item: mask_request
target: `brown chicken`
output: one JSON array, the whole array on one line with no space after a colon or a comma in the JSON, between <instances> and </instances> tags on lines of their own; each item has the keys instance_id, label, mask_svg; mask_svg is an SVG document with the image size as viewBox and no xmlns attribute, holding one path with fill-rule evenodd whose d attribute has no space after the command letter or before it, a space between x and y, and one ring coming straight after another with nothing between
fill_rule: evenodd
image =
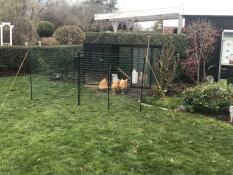
<instances>
[{"instance_id":1,"label":"brown chicken","mask_svg":"<svg viewBox=\"0 0 233 175\"><path fill-rule=\"evenodd\" d=\"M127 91L128 85L128 79L125 80L121 79L119 83L119 88L123 94L125 91L126 89Z\"/></svg>"},{"instance_id":2,"label":"brown chicken","mask_svg":"<svg viewBox=\"0 0 233 175\"><path fill-rule=\"evenodd\" d=\"M115 81L113 82L111 87L112 89L113 94L116 94L119 90L119 86L120 80Z\"/></svg>"},{"instance_id":3,"label":"brown chicken","mask_svg":"<svg viewBox=\"0 0 233 175\"><path fill-rule=\"evenodd\" d=\"M108 89L108 83L106 79L104 78L101 82L100 80L99 87L100 90L104 90Z\"/></svg>"}]
</instances>

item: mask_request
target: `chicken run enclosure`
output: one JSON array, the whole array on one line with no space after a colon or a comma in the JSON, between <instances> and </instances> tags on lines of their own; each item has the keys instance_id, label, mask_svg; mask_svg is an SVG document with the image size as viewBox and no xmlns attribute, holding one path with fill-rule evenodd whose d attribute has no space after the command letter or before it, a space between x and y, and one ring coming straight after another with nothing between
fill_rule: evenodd
<instances>
[{"instance_id":1,"label":"chicken run enclosure","mask_svg":"<svg viewBox=\"0 0 233 175\"><path fill-rule=\"evenodd\" d=\"M82 97L86 90L93 92L98 97L100 96L104 99L103 106L109 108L114 105L114 101L120 98L132 98L136 103L139 109L141 110L144 97L150 93L151 86L155 83L155 79L151 70L150 66L154 64L155 59L160 55L162 46L158 45L152 45L148 47L147 45L129 45L97 44L88 43L81 47L73 47L69 49L56 49L52 50L46 47L38 47L35 49L31 48L29 53L30 61L30 71L31 93L31 99L37 99L36 95L42 93L46 94L49 93L47 85L59 86L62 83L72 84L74 91L74 95L78 105L82 105L84 100ZM48 79L48 84L41 86L36 86L34 82L41 82ZM56 97L63 96L62 91ZM94 103L96 102L88 102L88 104Z\"/></svg>"}]
</instances>

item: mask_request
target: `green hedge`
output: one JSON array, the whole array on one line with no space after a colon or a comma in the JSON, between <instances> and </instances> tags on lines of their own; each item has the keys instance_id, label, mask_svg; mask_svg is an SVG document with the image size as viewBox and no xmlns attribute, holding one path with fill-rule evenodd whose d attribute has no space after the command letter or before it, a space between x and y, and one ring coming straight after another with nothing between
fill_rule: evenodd
<instances>
[{"instance_id":1,"label":"green hedge","mask_svg":"<svg viewBox=\"0 0 233 175\"><path fill-rule=\"evenodd\" d=\"M31 47L18 46L10 47L0 47L0 73L16 73L20 66L28 50L30 50L28 57L25 62L23 67L21 73L29 73L30 71L30 61L29 57L31 58L32 72L37 72L42 69L45 70L45 66L46 67L52 70L53 69L63 69L65 62L67 65L67 60L69 57L73 57L74 51L75 49L79 49L83 46L81 45L69 45L65 46L61 46ZM47 73L50 70L46 69Z\"/></svg>"},{"instance_id":2,"label":"green hedge","mask_svg":"<svg viewBox=\"0 0 233 175\"><path fill-rule=\"evenodd\" d=\"M31 59L32 73L41 74L50 76L59 75L57 74L64 76L72 76L73 72L74 64L74 53L82 48L82 46L80 45L67 46L69 45L65 46L46 47L42 47L32 48L31 51Z\"/></svg>"},{"instance_id":3,"label":"green hedge","mask_svg":"<svg viewBox=\"0 0 233 175\"><path fill-rule=\"evenodd\" d=\"M176 50L176 52L180 54L181 58L185 56L185 51L188 46L188 41L185 35L183 34L168 34L148 33L106 33L88 32L90 33L86 33L86 37L85 42L88 43L106 43L131 44L147 44L148 40L148 36L150 36L150 44L153 44L162 45L168 40L172 40L172 42L175 46Z\"/></svg>"},{"instance_id":4,"label":"green hedge","mask_svg":"<svg viewBox=\"0 0 233 175\"><path fill-rule=\"evenodd\" d=\"M77 45L71 46L73 45L59 46L33 47L0 47L0 72L16 72L18 69L26 53L29 49L31 50L30 54L32 56L32 63L37 65L39 68L39 64L42 65L40 68L46 70L48 72L53 69L60 69L64 71L64 64L70 64L63 62L73 53L73 49L82 47L81 45ZM135 44L147 44L147 36L151 35L150 36L150 43L153 44L163 45L167 40L172 40L176 48L176 52L180 54L181 57L184 57L186 48L187 48L188 44L186 37L182 34L166 34L144 33L86 33L86 37L85 42L88 43L102 43ZM30 69L29 59L27 59L22 70L22 72L28 73Z\"/></svg>"},{"instance_id":5,"label":"green hedge","mask_svg":"<svg viewBox=\"0 0 233 175\"><path fill-rule=\"evenodd\" d=\"M0 47L0 73L15 73L19 69L20 65L22 62L26 54L29 49L28 47L18 47L13 46L15 47ZM22 72L28 72L30 69L29 64L29 60L27 59L22 69Z\"/></svg>"}]
</instances>

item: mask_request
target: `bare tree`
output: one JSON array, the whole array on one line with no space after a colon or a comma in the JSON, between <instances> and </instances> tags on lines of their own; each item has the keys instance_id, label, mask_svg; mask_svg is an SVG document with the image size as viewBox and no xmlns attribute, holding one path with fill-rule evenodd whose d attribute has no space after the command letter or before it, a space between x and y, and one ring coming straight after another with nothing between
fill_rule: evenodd
<instances>
[{"instance_id":1,"label":"bare tree","mask_svg":"<svg viewBox=\"0 0 233 175\"><path fill-rule=\"evenodd\" d=\"M184 64L184 68L188 75L194 74L190 72L190 70L194 71L195 69L190 69L191 64L193 66L196 64L196 82L199 83L200 81L201 63L203 68L202 70L203 80L207 79L206 78L206 64L210 58L210 56L212 53L214 49L215 44L217 40L218 35L219 37L218 31L209 21L203 20L199 20L194 22L190 25L186 27L185 32L189 40L190 44L191 47L187 50L187 54L188 58ZM195 64L194 63L192 60L195 60Z\"/></svg>"},{"instance_id":2,"label":"bare tree","mask_svg":"<svg viewBox=\"0 0 233 175\"><path fill-rule=\"evenodd\" d=\"M35 30L38 19L39 14L41 13L44 7L43 4L41 4L40 0L10 0L6 1L0 0L0 3L4 3L3 4L0 8L1 16L1 20L4 21L8 21L15 25L13 39L13 43L16 44L24 44L25 41L33 43L35 42L37 36Z\"/></svg>"},{"instance_id":3,"label":"bare tree","mask_svg":"<svg viewBox=\"0 0 233 175\"><path fill-rule=\"evenodd\" d=\"M99 30L95 28L101 28L102 24L104 27L104 24L97 22L94 21L94 14L98 13L111 12L115 10L116 8L116 0L87 0L82 2L76 1L72 3L69 2L71 1L63 0L64 1L56 0L50 1L49 4L41 16L41 19L48 20L54 23L56 27L59 27L65 25L75 25L80 27L86 31L93 30Z\"/></svg>"},{"instance_id":4,"label":"bare tree","mask_svg":"<svg viewBox=\"0 0 233 175\"><path fill-rule=\"evenodd\" d=\"M80 2L81 1L59 0L0 0L0 17L1 21L9 21L15 25L14 31L13 44L24 44L25 40L26 41L34 44L37 38L36 29L37 24L39 20L46 20L50 21L55 24L56 27L67 25L73 25L78 26L87 31L93 31L99 30L102 26L106 27L107 25L100 23L94 21L94 14L97 13L109 12L116 9L116 4L117 0L88 0Z\"/></svg>"}]
</instances>

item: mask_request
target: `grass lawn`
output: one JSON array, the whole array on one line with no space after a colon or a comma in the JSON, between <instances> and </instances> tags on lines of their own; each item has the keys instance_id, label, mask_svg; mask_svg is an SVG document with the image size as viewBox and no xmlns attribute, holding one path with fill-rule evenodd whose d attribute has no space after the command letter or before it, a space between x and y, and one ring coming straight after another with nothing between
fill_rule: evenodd
<instances>
[{"instance_id":1,"label":"grass lawn","mask_svg":"<svg viewBox=\"0 0 233 175\"><path fill-rule=\"evenodd\" d=\"M0 107L0 174L18 175L39 174L57 175L76 174L133 174L170 174L232 174L233 170L233 127L229 125L214 119L206 118L200 115L177 113L175 118L171 117L168 112L155 107L151 108L146 108L141 112L138 111L137 102L126 97L115 97L110 111L106 109L106 97L92 93L86 89L82 89L82 106L76 107L76 91L73 85L47 81L43 79L34 79L34 99L31 101L29 97L30 92L29 77L19 77L12 91L6 104ZM0 101L2 102L13 78L0 78Z\"/></svg>"}]
</instances>

